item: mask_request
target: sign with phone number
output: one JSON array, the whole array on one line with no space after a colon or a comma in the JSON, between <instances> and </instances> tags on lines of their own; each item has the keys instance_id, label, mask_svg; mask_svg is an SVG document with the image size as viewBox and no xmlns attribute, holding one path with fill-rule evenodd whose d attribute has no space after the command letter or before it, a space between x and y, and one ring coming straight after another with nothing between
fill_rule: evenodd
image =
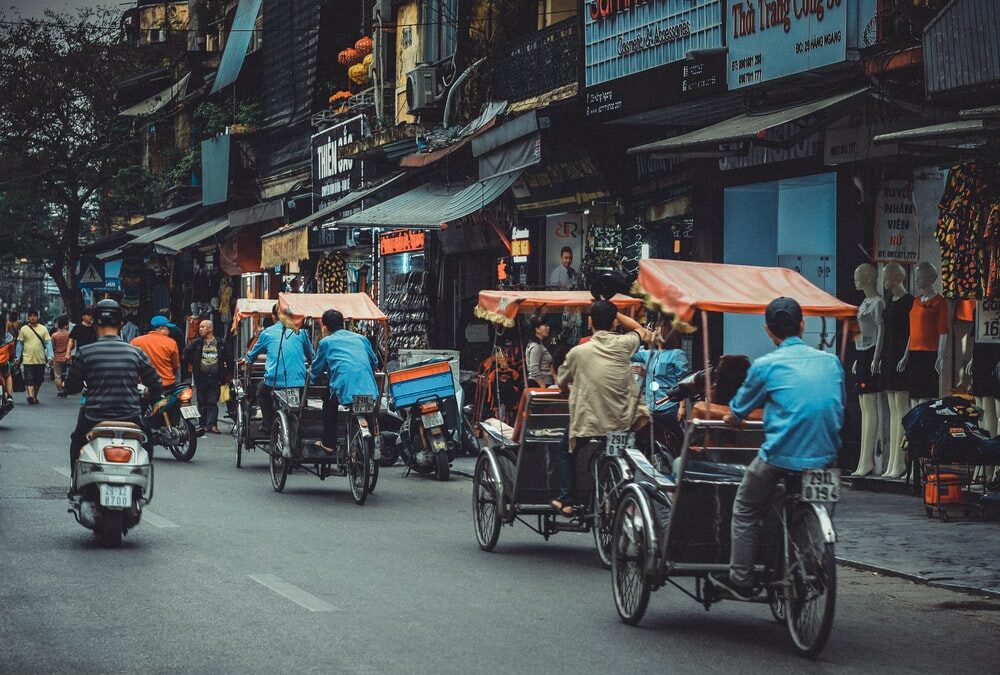
<instances>
[{"instance_id":1,"label":"sign with phone number","mask_svg":"<svg viewBox=\"0 0 1000 675\"><path fill-rule=\"evenodd\" d=\"M986 300L977 302L976 315L976 334L975 341L979 343L1000 344L1000 301L994 300Z\"/></svg>"}]
</instances>

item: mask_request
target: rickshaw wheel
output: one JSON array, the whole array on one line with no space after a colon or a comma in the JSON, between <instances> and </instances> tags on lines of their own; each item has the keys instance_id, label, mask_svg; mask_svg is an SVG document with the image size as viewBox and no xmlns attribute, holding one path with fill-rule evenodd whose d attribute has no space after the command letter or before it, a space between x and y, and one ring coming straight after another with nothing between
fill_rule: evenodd
<instances>
[{"instance_id":1,"label":"rickshaw wheel","mask_svg":"<svg viewBox=\"0 0 1000 675\"><path fill-rule=\"evenodd\" d=\"M245 436L247 428L246 411L243 403L241 401L237 406L237 410L236 419L234 423L233 433L235 437L236 449L236 465L238 469L242 466L242 454L246 444Z\"/></svg>"},{"instance_id":2,"label":"rickshaw wheel","mask_svg":"<svg viewBox=\"0 0 1000 675\"><path fill-rule=\"evenodd\" d=\"M368 492L369 494L373 493L379 477L379 468L380 466L378 461L374 459L374 453L369 454L369 473Z\"/></svg>"},{"instance_id":3,"label":"rickshaw wheel","mask_svg":"<svg viewBox=\"0 0 1000 675\"><path fill-rule=\"evenodd\" d=\"M787 621L786 614L786 609L784 595L776 590L768 590L768 600L771 611L775 621L781 625L785 625Z\"/></svg>"},{"instance_id":4,"label":"rickshaw wheel","mask_svg":"<svg viewBox=\"0 0 1000 675\"><path fill-rule=\"evenodd\" d=\"M629 625L637 625L643 617L647 607L651 590L651 582L646 576L644 571L648 556L650 543L648 528L652 525L646 522L637 497L633 494L628 494L617 509L612 538L612 576L614 597L617 610L622 621Z\"/></svg>"},{"instance_id":5,"label":"rickshaw wheel","mask_svg":"<svg viewBox=\"0 0 1000 675\"><path fill-rule=\"evenodd\" d=\"M785 599L785 612L789 634L797 651L804 656L814 657L824 648L832 628L836 596L836 567L833 544L825 541L819 520L814 510L808 506L800 506L795 511L789 525L789 558L786 564L786 579L789 583Z\"/></svg>"},{"instance_id":6,"label":"rickshaw wheel","mask_svg":"<svg viewBox=\"0 0 1000 675\"><path fill-rule=\"evenodd\" d=\"M284 455L284 451L289 445L288 432L282 419L279 415L274 421L271 434L271 444L269 462L271 480L273 489L279 493L283 491L288 473L288 460Z\"/></svg>"},{"instance_id":7,"label":"rickshaw wheel","mask_svg":"<svg viewBox=\"0 0 1000 675\"><path fill-rule=\"evenodd\" d=\"M360 424L354 416L350 414L348 424L346 463L352 496L356 504L361 505L365 503L369 492L372 459L371 438L365 438L362 433Z\"/></svg>"},{"instance_id":8,"label":"rickshaw wheel","mask_svg":"<svg viewBox=\"0 0 1000 675\"><path fill-rule=\"evenodd\" d=\"M492 551L496 546L499 536L501 525L497 485L502 485L500 477L493 472L487 457L481 454L477 461L474 477L473 494L473 515L477 541L481 549L485 551Z\"/></svg>"},{"instance_id":9,"label":"rickshaw wheel","mask_svg":"<svg viewBox=\"0 0 1000 675\"><path fill-rule=\"evenodd\" d=\"M615 496L612 491L622 480L620 469L614 462L606 462L599 466L593 499L593 505L591 511L594 515L594 521L592 529L596 549L601 563L605 568L610 569L612 565L612 539L615 511Z\"/></svg>"}]
</instances>

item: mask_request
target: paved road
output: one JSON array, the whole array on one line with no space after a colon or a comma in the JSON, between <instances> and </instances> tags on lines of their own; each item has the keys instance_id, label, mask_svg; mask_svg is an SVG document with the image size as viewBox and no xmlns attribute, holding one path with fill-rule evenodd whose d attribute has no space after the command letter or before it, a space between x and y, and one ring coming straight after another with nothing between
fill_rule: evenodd
<instances>
[{"instance_id":1,"label":"paved road","mask_svg":"<svg viewBox=\"0 0 1000 675\"><path fill-rule=\"evenodd\" d=\"M981 670L1000 638L1000 612L994 604L979 609L971 597L843 569L837 619L830 644L817 665L795 657L764 606L722 605L708 614L675 590L654 593L645 623L637 629L621 625L612 605L608 573L597 565L589 536L566 534L545 542L522 527L504 530L496 553L484 554L475 545L470 519L471 483L458 477L444 485L388 469L365 507L353 505L344 479L291 475L284 495L272 492L263 455L253 456L237 471L228 436L208 438L190 465L164 458L157 462L157 487L151 513L120 550L105 550L65 512L66 441L74 415L73 402L53 400L50 390L39 407L21 406L0 424L0 671L5 673L176 672L203 673L658 673L751 672L775 669L794 672L916 672Z\"/></svg>"}]
</instances>

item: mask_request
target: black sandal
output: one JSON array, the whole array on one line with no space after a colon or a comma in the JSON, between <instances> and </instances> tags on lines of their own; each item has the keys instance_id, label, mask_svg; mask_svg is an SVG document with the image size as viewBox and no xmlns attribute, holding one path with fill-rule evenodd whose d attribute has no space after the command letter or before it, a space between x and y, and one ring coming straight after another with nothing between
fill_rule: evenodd
<instances>
[{"instance_id":1,"label":"black sandal","mask_svg":"<svg viewBox=\"0 0 1000 675\"><path fill-rule=\"evenodd\" d=\"M572 517L574 513L574 507L571 505L564 505L561 501L557 499L550 500L550 505L565 517Z\"/></svg>"}]
</instances>

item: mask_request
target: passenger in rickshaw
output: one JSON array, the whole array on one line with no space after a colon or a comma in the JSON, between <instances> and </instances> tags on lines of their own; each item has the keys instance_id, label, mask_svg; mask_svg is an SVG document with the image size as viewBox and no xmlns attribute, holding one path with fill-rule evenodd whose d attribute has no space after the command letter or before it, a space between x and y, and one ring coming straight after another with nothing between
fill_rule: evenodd
<instances>
[{"instance_id":1,"label":"passenger in rickshaw","mask_svg":"<svg viewBox=\"0 0 1000 675\"><path fill-rule=\"evenodd\" d=\"M678 441L683 435L678 418L679 402L671 401L667 395L689 372L688 360L684 351L680 349L680 335L675 331L668 331L665 336L658 335L649 348L640 349L632 358L632 364L639 364L645 402L651 412L657 439L663 443L668 434Z\"/></svg>"},{"instance_id":2,"label":"passenger in rickshaw","mask_svg":"<svg viewBox=\"0 0 1000 675\"><path fill-rule=\"evenodd\" d=\"M811 348L802 341L803 314L798 302L781 296L770 303L765 311L765 330L778 349L755 360L744 383L731 401L731 411L725 418L726 423L738 425L755 409L764 407L764 442L746 472L736 495L731 524L731 558L729 574L712 574L713 581L738 599L749 600L760 590L754 588L753 568L756 558L760 524L786 472L827 468L834 464L840 445L840 433L844 412L844 378L841 363L835 355Z\"/></svg>"},{"instance_id":3,"label":"passenger in rickshaw","mask_svg":"<svg viewBox=\"0 0 1000 675\"><path fill-rule=\"evenodd\" d=\"M555 373L553 367L553 357L544 343L550 332L550 326L542 316L532 316L528 323L532 332L525 350L525 359L528 379L531 386L542 387L548 387L553 385L555 381Z\"/></svg>"},{"instance_id":4,"label":"passenger in rickshaw","mask_svg":"<svg viewBox=\"0 0 1000 675\"><path fill-rule=\"evenodd\" d=\"M608 432L639 431L650 422L650 413L631 371L630 360L643 343L648 343L654 335L633 319L618 312L614 304L605 300L597 300L591 306L589 312L591 328L594 332L591 340L570 350L558 373L558 385L569 397L570 425L560 447L559 475L560 495L550 503L564 516L572 516L576 451L592 439L603 439ZM620 325L629 332L619 335L614 331Z\"/></svg>"},{"instance_id":5,"label":"passenger in rickshaw","mask_svg":"<svg viewBox=\"0 0 1000 675\"><path fill-rule=\"evenodd\" d=\"M375 372L379 364L372 345L366 337L344 328L344 318L341 312L331 309L323 313L322 323L328 335L319 342L316 358L311 369L311 382L315 383L324 375L328 376L329 392L323 404L323 438L315 444L329 454L334 454L337 448L338 405L350 406L355 396L370 396L377 401L379 395Z\"/></svg>"},{"instance_id":6,"label":"passenger in rickshaw","mask_svg":"<svg viewBox=\"0 0 1000 675\"><path fill-rule=\"evenodd\" d=\"M269 433L274 414L272 392L276 389L304 387L306 383L307 367L306 363L314 358L313 348L306 331L296 331L286 327L279 319L279 310L277 302L272 309L273 325L261 332L256 342L242 361L252 363L258 355L266 353L265 372L257 393L263 421L259 431Z\"/></svg>"}]
</instances>

